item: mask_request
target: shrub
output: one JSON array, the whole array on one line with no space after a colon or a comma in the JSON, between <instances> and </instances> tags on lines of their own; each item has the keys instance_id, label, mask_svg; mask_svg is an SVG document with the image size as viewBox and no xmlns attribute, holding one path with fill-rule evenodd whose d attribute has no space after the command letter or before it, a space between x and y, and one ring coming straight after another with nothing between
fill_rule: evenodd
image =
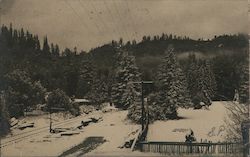
<instances>
[{"instance_id":1,"label":"shrub","mask_svg":"<svg viewBox=\"0 0 250 157\"><path fill-rule=\"evenodd\" d=\"M48 109L49 111L51 107L53 109L52 112L57 112L62 110L63 109L70 112L72 115L77 116L80 114L79 106L77 104L71 103L70 97L66 95L65 92L59 89L57 89L53 91L48 95L47 102Z\"/></svg>"}]
</instances>

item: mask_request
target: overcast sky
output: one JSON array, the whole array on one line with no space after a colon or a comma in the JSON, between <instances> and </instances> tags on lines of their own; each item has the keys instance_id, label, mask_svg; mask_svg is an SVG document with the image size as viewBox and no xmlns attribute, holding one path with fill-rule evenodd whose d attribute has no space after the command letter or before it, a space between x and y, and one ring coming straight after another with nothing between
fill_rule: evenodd
<instances>
[{"instance_id":1,"label":"overcast sky","mask_svg":"<svg viewBox=\"0 0 250 157\"><path fill-rule=\"evenodd\" d=\"M163 32L189 36L193 38L211 38L215 35L240 33L247 32L248 28L247 23L247 0L0 0L1 10L1 24L7 24L12 23L14 27L18 28L22 27L42 37L47 35L50 41L57 43L62 47L68 47L72 48L77 45L78 49L86 50L107 43L113 39L119 39L121 36L125 41L135 39L141 39L143 35L151 35L160 34Z\"/></svg>"}]
</instances>

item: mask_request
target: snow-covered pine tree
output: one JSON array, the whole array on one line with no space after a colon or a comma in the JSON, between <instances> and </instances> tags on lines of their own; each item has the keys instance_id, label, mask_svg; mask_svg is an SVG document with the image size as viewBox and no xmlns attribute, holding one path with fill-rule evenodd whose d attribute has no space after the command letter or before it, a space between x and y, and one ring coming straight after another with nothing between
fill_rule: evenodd
<instances>
[{"instance_id":1,"label":"snow-covered pine tree","mask_svg":"<svg viewBox=\"0 0 250 157\"><path fill-rule=\"evenodd\" d=\"M195 105L199 105L200 102L204 102L205 104L210 105L211 103L211 99L215 96L216 92L216 82L214 74L212 68L210 60L196 60L195 55L190 55L189 58L189 62L187 70L187 75L186 73L187 78L188 90L190 94L192 101L194 104Z\"/></svg>"},{"instance_id":2,"label":"snow-covered pine tree","mask_svg":"<svg viewBox=\"0 0 250 157\"><path fill-rule=\"evenodd\" d=\"M197 80L198 74L198 70L196 58L194 54L190 54L188 59L187 72L186 71L187 83L188 87L187 87L190 94L191 99L192 98L195 97L196 93L197 95L198 89L198 78Z\"/></svg>"},{"instance_id":3,"label":"snow-covered pine tree","mask_svg":"<svg viewBox=\"0 0 250 157\"><path fill-rule=\"evenodd\" d=\"M205 71L204 77L203 75L206 85L206 90L209 97L211 99L215 96L216 92L216 82L214 74L212 70L212 68L210 60L205 60L204 67L204 73Z\"/></svg>"},{"instance_id":4,"label":"snow-covered pine tree","mask_svg":"<svg viewBox=\"0 0 250 157\"><path fill-rule=\"evenodd\" d=\"M128 109L128 113L127 117L131 120L136 123L141 123L142 114L141 116L142 111L141 104L141 100L139 98L139 94L138 94L136 99L135 100L133 104L132 103Z\"/></svg>"},{"instance_id":5,"label":"snow-covered pine tree","mask_svg":"<svg viewBox=\"0 0 250 157\"><path fill-rule=\"evenodd\" d=\"M180 89L179 88L180 92L179 97L180 102L180 106L178 107L188 108L193 106L191 102L190 94L188 90L187 78L186 80L185 75L180 67L179 69L178 67L178 72L179 76L178 76L180 80L180 87L179 85Z\"/></svg>"},{"instance_id":6,"label":"snow-covered pine tree","mask_svg":"<svg viewBox=\"0 0 250 157\"><path fill-rule=\"evenodd\" d=\"M161 118L157 117L156 118L157 113L161 111L161 109L154 103L156 102L155 99L157 99L156 95L155 93L151 93L148 97L148 102L144 101L144 107L145 119L148 116L149 123ZM128 109L128 118L132 120L133 122L137 123L141 123L142 113L142 104L140 97L141 97L141 93L140 92L136 100ZM159 115L161 115L160 112Z\"/></svg>"},{"instance_id":7,"label":"snow-covered pine tree","mask_svg":"<svg viewBox=\"0 0 250 157\"><path fill-rule=\"evenodd\" d=\"M80 63L79 76L79 78L76 92L76 96L78 97L82 97L86 96L86 95L91 89L92 84L93 86L94 75L95 77L96 70L95 66L94 66L90 57L89 57L85 59Z\"/></svg>"},{"instance_id":8,"label":"snow-covered pine tree","mask_svg":"<svg viewBox=\"0 0 250 157\"><path fill-rule=\"evenodd\" d=\"M200 60L198 66L198 73L199 75L197 76L198 84L198 90L195 96L195 99L199 99L199 101L197 101L196 105L198 105L201 103L199 102L203 102L207 105L210 105L211 103L211 99L208 93L209 93L210 89L209 82L207 75L208 75L206 72L204 64L204 61Z\"/></svg>"},{"instance_id":9,"label":"snow-covered pine tree","mask_svg":"<svg viewBox=\"0 0 250 157\"><path fill-rule=\"evenodd\" d=\"M116 106L123 109L126 109L135 102L136 98L136 94L139 90L138 85L132 83L135 81L139 81L141 80L139 70L135 62L135 57L128 54L128 52L124 50L118 49L117 51L115 68L114 69L115 72L114 77L111 94L112 99L112 103Z\"/></svg>"},{"instance_id":10,"label":"snow-covered pine tree","mask_svg":"<svg viewBox=\"0 0 250 157\"><path fill-rule=\"evenodd\" d=\"M180 77L181 68L180 70L173 48L168 48L168 51L166 51L164 58L158 69L157 81L158 87L158 91L156 94L155 105L160 109L158 114L156 116L157 119L173 119L177 118L177 108L180 106L185 106L185 102L183 101L185 97L184 93L186 93L186 92L181 79L185 79Z\"/></svg>"},{"instance_id":11,"label":"snow-covered pine tree","mask_svg":"<svg viewBox=\"0 0 250 157\"><path fill-rule=\"evenodd\" d=\"M102 103L107 102L109 101L108 96L108 89L107 78L106 78L100 74L97 74L97 72L94 78L93 83L91 87L90 91L87 96L88 99L90 99L93 105L100 106Z\"/></svg>"}]
</instances>

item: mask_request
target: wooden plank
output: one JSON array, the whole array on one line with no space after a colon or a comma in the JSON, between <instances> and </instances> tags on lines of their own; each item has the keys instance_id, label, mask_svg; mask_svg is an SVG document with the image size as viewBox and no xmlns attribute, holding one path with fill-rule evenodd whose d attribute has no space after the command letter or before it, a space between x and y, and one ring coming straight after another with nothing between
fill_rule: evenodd
<instances>
[{"instance_id":1,"label":"wooden plank","mask_svg":"<svg viewBox=\"0 0 250 157\"><path fill-rule=\"evenodd\" d=\"M135 136L134 140L131 147L131 151L134 151L135 145L138 139L141 132L137 131L136 135Z\"/></svg>"},{"instance_id":2,"label":"wooden plank","mask_svg":"<svg viewBox=\"0 0 250 157\"><path fill-rule=\"evenodd\" d=\"M61 136L70 136L78 134L80 134L80 132L76 131L65 131L67 132L63 132L62 131Z\"/></svg>"}]
</instances>

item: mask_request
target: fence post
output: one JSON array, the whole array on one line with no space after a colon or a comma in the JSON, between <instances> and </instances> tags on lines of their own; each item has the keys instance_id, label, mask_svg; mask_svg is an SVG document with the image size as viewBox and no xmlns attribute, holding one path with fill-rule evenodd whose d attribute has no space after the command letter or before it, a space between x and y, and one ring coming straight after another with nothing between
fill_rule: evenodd
<instances>
[{"instance_id":1,"label":"fence post","mask_svg":"<svg viewBox=\"0 0 250 157\"><path fill-rule=\"evenodd\" d=\"M246 157L249 155L249 135L250 121L246 121L242 123L241 126L242 135L243 141L243 156Z\"/></svg>"}]
</instances>

